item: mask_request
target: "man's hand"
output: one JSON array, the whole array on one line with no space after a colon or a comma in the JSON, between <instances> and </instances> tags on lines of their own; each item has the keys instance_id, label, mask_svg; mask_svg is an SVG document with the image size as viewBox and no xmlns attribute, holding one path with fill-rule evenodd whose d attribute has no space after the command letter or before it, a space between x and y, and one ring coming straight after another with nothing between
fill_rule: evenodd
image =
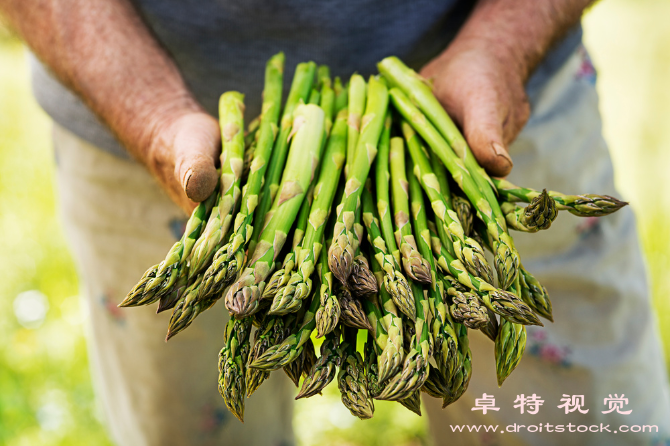
<instances>
[{"instance_id":1,"label":"man's hand","mask_svg":"<svg viewBox=\"0 0 670 446\"><path fill-rule=\"evenodd\" d=\"M506 176L511 171L513 164L506 147L513 141L528 120L530 110L524 89L524 81L521 76L504 58L497 55L491 49L473 42L463 43L455 42L445 53L425 66L421 73L424 77L434 80L434 93L450 115L461 127L467 141L480 164L490 173L495 176Z\"/></svg>"},{"instance_id":2,"label":"man's hand","mask_svg":"<svg viewBox=\"0 0 670 446\"><path fill-rule=\"evenodd\" d=\"M218 180L218 174L215 167L215 163L220 151L220 132L218 122L211 116L203 112L191 112L180 116L158 127L154 133L144 163L174 201L189 213L194 209L196 202L202 201L208 197L214 189Z\"/></svg>"},{"instance_id":3,"label":"man's hand","mask_svg":"<svg viewBox=\"0 0 670 446\"><path fill-rule=\"evenodd\" d=\"M421 72L424 77L432 79L436 96L463 131L466 139L478 161L493 176L505 176L510 173L513 163L506 149L523 128L530 115L530 108L524 89L524 85L530 74L556 40L560 39L570 27L577 23L584 9L592 1L588 0L480 0L472 14L452 44L441 54L425 66Z\"/></svg>"},{"instance_id":4,"label":"man's hand","mask_svg":"<svg viewBox=\"0 0 670 446\"><path fill-rule=\"evenodd\" d=\"M155 39L138 14L130 0L0 0L0 9L35 53L65 85L77 93L113 132L130 153L150 171L173 200L188 213L195 207L194 201L204 200L214 189L218 178L215 163L220 147L220 133L217 121L205 113L189 91L174 63Z\"/></svg>"}]
</instances>

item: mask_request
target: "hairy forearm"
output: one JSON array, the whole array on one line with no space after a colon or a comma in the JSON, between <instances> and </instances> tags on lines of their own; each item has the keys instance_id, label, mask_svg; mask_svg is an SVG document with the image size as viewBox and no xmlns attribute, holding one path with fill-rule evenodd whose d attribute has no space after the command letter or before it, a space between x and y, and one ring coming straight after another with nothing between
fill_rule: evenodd
<instances>
[{"instance_id":1,"label":"hairy forearm","mask_svg":"<svg viewBox=\"0 0 670 446\"><path fill-rule=\"evenodd\" d=\"M190 94L173 62L152 36L131 4L129 0L0 0L0 9L35 53L63 83L79 95L98 116L106 123L130 152L141 161L149 162L153 137L162 127L186 113L201 110Z\"/></svg>"},{"instance_id":2,"label":"hairy forearm","mask_svg":"<svg viewBox=\"0 0 670 446\"><path fill-rule=\"evenodd\" d=\"M485 47L492 51L519 72L525 81L554 43L560 39L573 26L578 23L583 12L594 0L479 0L472 14L455 39L454 45L462 47Z\"/></svg>"}]
</instances>

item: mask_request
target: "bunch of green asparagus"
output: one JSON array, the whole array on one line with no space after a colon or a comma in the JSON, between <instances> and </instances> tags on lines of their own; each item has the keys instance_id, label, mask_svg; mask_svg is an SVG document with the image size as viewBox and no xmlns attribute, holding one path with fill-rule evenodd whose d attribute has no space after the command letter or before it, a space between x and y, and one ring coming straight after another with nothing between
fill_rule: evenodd
<instances>
[{"instance_id":1,"label":"bunch of green asparagus","mask_svg":"<svg viewBox=\"0 0 670 446\"><path fill-rule=\"evenodd\" d=\"M162 262L148 269L120 306L127 307L158 303L158 312L172 309L167 340L185 329L202 313L222 298L229 313L219 363L219 390L232 414L243 420L245 398L255 392L273 370L283 369L299 389L296 399L317 395L335 378L344 404L357 418L372 418L375 399L396 401L420 415L420 391L442 400L445 408L466 392L472 371L467 330L480 330L494 342L497 380L500 386L519 363L525 347L527 325L542 325L540 317L552 321L552 306L546 289L523 267L509 230L532 232L548 229L562 209L578 216L604 216L627 204L604 195L570 195L518 187L505 180L491 179L477 163L461 133L434 96L428 83L394 56L378 63L379 74L367 80L355 73L346 85L338 78L331 80L329 69L311 62L298 64L282 110L284 54L273 55L266 67L262 114L244 129L242 93L225 92L219 101L222 142L220 180L216 190L192 212L184 234Z\"/></svg>"}]
</instances>

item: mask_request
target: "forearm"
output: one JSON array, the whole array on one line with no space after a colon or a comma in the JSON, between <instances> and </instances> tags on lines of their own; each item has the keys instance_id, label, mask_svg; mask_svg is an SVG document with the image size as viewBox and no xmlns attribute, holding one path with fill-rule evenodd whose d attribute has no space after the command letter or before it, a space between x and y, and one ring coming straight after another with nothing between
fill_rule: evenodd
<instances>
[{"instance_id":1,"label":"forearm","mask_svg":"<svg viewBox=\"0 0 670 446\"><path fill-rule=\"evenodd\" d=\"M555 42L561 39L570 28L578 23L585 8L595 0L479 0L472 14L457 36L452 45L454 50L461 50L467 48L487 48L521 74L523 81L527 80L529 76ZM451 46L445 52L445 57L452 50Z\"/></svg>"},{"instance_id":2,"label":"forearm","mask_svg":"<svg viewBox=\"0 0 670 446\"><path fill-rule=\"evenodd\" d=\"M130 152L141 161L147 163L156 162L150 155L153 138L161 127L187 113L201 110L189 92L173 62L152 36L128 0L0 0L0 9L36 54L64 84L76 92L111 129Z\"/></svg>"}]
</instances>

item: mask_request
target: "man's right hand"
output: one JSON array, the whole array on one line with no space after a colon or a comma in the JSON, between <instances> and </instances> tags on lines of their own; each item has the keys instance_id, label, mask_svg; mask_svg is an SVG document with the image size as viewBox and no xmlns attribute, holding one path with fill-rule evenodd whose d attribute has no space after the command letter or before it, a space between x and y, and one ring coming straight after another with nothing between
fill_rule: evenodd
<instances>
[{"instance_id":1,"label":"man's right hand","mask_svg":"<svg viewBox=\"0 0 670 446\"><path fill-rule=\"evenodd\" d=\"M205 112L189 112L156 126L153 132L149 148L143 161L150 171L174 201L188 213L192 211L198 202L203 201L213 192L218 180L218 174L215 165L221 147L219 126L217 120Z\"/></svg>"}]
</instances>

